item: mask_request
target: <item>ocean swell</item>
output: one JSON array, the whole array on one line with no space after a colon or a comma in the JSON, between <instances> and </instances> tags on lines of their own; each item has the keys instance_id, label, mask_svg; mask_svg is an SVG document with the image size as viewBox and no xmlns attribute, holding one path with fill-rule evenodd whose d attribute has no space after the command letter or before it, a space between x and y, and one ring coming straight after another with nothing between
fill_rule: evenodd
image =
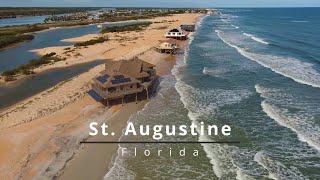
<instances>
[{"instance_id":1,"label":"ocean swell","mask_svg":"<svg viewBox=\"0 0 320 180\"><path fill-rule=\"evenodd\" d=\"M222 41L234 48L242 55L247 58L256 62L265 67L270 69L274 72L289 78L299 83L309 85L315 87L320 88L320 73L313 69L313 64L301 61L297 59L289 57L284 57L273 55L263 54L259 54L250 52L245 49L235 45L228 42L226 37L223 36L223 32L216 29L215 31Z\"/></svg>"},{"instance_id":2,"label":"ocean swell","mask_svg":"<svg viewBox=\"0 0 320 180\"><path fill-rule=\"evenodd\" d=\"M242 34L248 37L249 37L257 42L268 45L269 43L264 40L265 39L260 38L248 33L244 33Z\"/></svg>"},{"instance_id":3,"label":"ocean swell","mask_svg":"<svg viewBox=\"0 0 320 180\"><path fill-rule=\"evenodd\" d=\"M274 90L265 88L257 84L255 87L257 93L259 93L265 100L262 101L261 106L263 110L268 116L274 120L280 125L290 129L297 134L298 138L301 142L306 142L310 146L314 148L320 152L320 127L309 121L313 118L306 115L308 114L291 114L287 108L281 107L279 105L275 105L276 101L281 101L283 98L286 101L292 101L288 97L281 98L283 95L278 92ZM278 93L275 95L273 94Z\"/></svg>"}]
</instances>

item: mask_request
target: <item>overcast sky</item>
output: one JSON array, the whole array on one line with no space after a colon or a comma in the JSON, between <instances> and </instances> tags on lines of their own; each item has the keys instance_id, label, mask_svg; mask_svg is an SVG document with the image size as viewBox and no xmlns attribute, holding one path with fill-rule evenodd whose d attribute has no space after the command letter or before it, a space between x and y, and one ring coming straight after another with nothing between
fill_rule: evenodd
<instances>
[{"instance_id":1,"label":"overcast sky","mask_svg":"<svg viewBox=\"0 0 320 180\"><path fill-rule=\"evenodd\" d=\"M75 6L96 7L320 7L320 0L0 0L0 7L11 7L19 6L26 7L57 7Z\"/></svg>"}]
</instances>

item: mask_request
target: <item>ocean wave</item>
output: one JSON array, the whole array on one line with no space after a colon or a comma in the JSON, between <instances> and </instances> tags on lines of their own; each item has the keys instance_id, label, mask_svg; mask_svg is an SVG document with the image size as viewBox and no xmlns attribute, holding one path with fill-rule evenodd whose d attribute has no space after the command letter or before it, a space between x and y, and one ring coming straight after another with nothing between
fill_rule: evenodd
<instances>
[{"instance_id":1,"label":"ocean wave","mask_svg":"<svg viewBox=\"0 0 320 180\"><path fill-rule=\"evenodd\" d=\"M257 42L264 44L268 44L266 45L270 44L264 40L265 39L259 38L251 34L247 33L244 33L242 34L248 37L249 37Z\"/></svg>"},{"instance_id":2,"label":"ocean wave","mask_svg":"<svg viewBox=\"0 0 320 180\"><path fill-rule=\"evenodd\" d=\"M196 29L195 27L196 31L199 27L201 27L203 22L206 18L210 16L211 15L204 15L206 16L202 16L196 24Z\"/></svg>"},{"instance_id":3,"label":"ocean wave","mask_svg":"<svg viewBox=\"0 0 320 180\"><path fill-rule=\"evenodd\" d=\"M296 133L300 141L305 142L319 151L320 151L320 137L318 137L320 133L319 129L320 128L313 124L309 124L305 122L307 120L304 120L298 117L289 117L291 116L286 113L288 113L288 109L281 108L279 107L266 102L267 101L263 101L261 104L263 110L269 117L273 119L282 126L286 127L290 129Z\"/></svg>"},{"instance_id":4,"label":"ocean wave","mask_svg":"<svg viewBox=\"0 0 320 180\"><path fill-rule=\"evenodd\" d=\"M263 151L258 151L253 159L257 162L267 170L268 170L269 174L269 177L267 178L276 179L288 179L303 180L307 180L308 178L304 176L303 175L301 172L296 169L294 169L287 167L281 163L275 160L270 157Z\"/></svg>"},{"instance_id":5,"label":"ocean wave","mask_svg":"<svg viewBox=\"0 0 320 180\"><path fill-rule=\"evenodd\" d=\"M300 20L301 21L297 20L293 20L295 21L291 21L289 22L298 23L308 23L310 21L306 21Z\"/></svg>"},{"instance_id":6,"label":"ocean wave","mask_svg":"<svg viewBox=\"0 0 320 180\"><path fill-rule=\"evenodd\" d=\"M252 93L247 90L224 90L220 89L216 90L202 90L191 86L187 84L181 79L181 75L177 73L177 82L175 86L177 91L180 95L180 98L188 112L188 117L193 123L198 124L200 119L210 117L221 107L229 104L233 104L238 103L244 99L249 97ZM217 177L222 178L230 174L236 174L238 167L236 166L231 167L230 165L233 165L232 160L231 153L236 151L236 147L225 145L218 145L202 144L203 148L207 155L212 165L213 170ZM212 141L211 137L207 136L199 136L199 141ZM199 132L199 129L196 130Z\"/></svg>"},{"instance_id":7,"label":"ocean wave","mask_svg":"<svg viewBox=\"0 0 320 180\"><path fill-rule=\"evenodd\" d=\"M219 29L224 30L232 30L236 28L231 27L218 27Z\"/></svg>"},{"instance_id":8,"label":"ocean wave","mask_svg":"<svg viewBox=\"0 0 320 180\"><path fill-rule=\"evenodd\" d=\"M237 29L241 28L232 24L231 26L235 28L236 29Z\"/></svg>"},{"instance_id":9,"label":"ocean wave","mask_svg":"<svg viewBox=\"0 0 320 180\"><path fill-rule=\"evenodd\" d=\"M120 146L117 152L118 155L116 157L115 162L109 172L104 176L103 180L116 180L131 179L135 179L136 175L134 172L125 167L127 165L125 165L126 163L123 156L119 155L122 153L121 150L122 149Z\"/></svg>"},{"instance_id":10,"label":"ocean wave","mask_svg":"<svg viewBox=\"0 0 320 180\"><path fill-rule=\"evenodd\" d=\"M261 65L272 70L274 72L289 78L299 83L308 85L320 88L320 73L313 69L313 64L301 61L297 59L289 57L285 57L273 55L264 54L260 54L249 52L243 48L232 44L226 40L226 38L222 36L223 31L215 30L217 34L223 42L236 49L240 54L249 59L255 61Z\"/></svg>"},{"instance_id":11,"label":"ocean wave","mask_svg":"<svg viewBox=\"0 0 320 180\"><path fill-rule=\"evenodd\" d=\"M249 175L244 172L240 169L239 168L236 172L236 179L239 180L255 180L256 178Z\"/></svg>"},{"instance_id":12,"label":"ocean wave","mask_svg":"<svg viewBox=\"0 0 320 180\"><path fill-rule=\"evenodd\" d=\"M240 66L236 64L229 64L226 66L222 66L208 67L204 67L202 71L203 74L214 77L221 78L227 78L232 76L240 72L246 71L247 72L252 72L257 70L262 67L257 66L259 65L253 64L247 64L244 66ZM214 55L210 54L204 54L204 56L208 56L210 58ZM222 57L221 56L222 61L226 62L226 59ZM214 60L217 61L219 61L219 59Z\"/></svg>"},{"instance_id":13,"label":"ocean wave","mask_svg":"<svg viewBox=\"0 0 320 180\"><path fill-rule=\"evenodd\" d=\"M214 146L210 144L202 144L204 150L210 160L213 170L215 174L218 178L222 178L224 174L234 173L235 174L236 167L231 168L230 166L228 169L224 168L227 164L231 164L231 160L229 154L231 151L228 146L224 145L219 145L219 144ZM176 88L181 97L181 101L182 101L186 109L188 109L188 116L191 121L195 124L199 124L198 119L203 116L212 114L217 108L214 104L208 105L203 105L199 106L199 105L201 104L193 105L191 104L196 101L190 100L190 95L192 94L186 94L186 90L187 91L194 89L190 86L185 84L185 83L181 81L176 83ZM212 141L212 139L208 136L199 136L198 142L199 141ZM197 128L198 133L201 132ZM198 106L197 109L195 106Z\"/></svg>"},{"instance_id":14,"label":"ocean wave","mask_svg":"<svg viewBox=\"0 0 320 180\"><path fill-rule=\"evenodd\" d=\"M188 116L191 121L196 124L199 123L200 118L204 117L208 117L212 115L218 108L228 104L232 104L237 103L250 96L251 92L247 90L225 90L221 89L215 90L206 89L202 90L191 86L187 84L182 80L183 76L180 71L183 70L187 63L189 51L187 47L183 61L177 61L177 63L172 70L172 74L176 77L177 81L175 87L180 96L180 99L188 111ZM202 144L204 150L209 158L214 172L217 177L222 178L230 174L236 175L238 167L234 166L232 168L232 158L229 154L234 151L234 147L226 145L218 145ZM207 141L212 140L210 136L199 136L199 141ZM189 41L191 45L193 38ZM196 130L199 132L199 129Z\"/></svg>"},{"instance_id":15,"label":"ocean wave","mask_svg":"<svg viewBox=\"0 0 320 180\"><path fill-rule=\"evenodd\" d=\"M221 75L223 75L229 72L231 72L225 68L221 68L217 69L218 68L212 68L204 67L203 71L203 75L204 74L216 77L221 77Z\"/></svg>"},{"instance_id":16,"label":"ocean wave","mask_svg":"<svg viewBox=\"0 0 320 180\"><path fill-rule=\"evenodd\" d=\"M232 21L229 19L221 19L221 21L226 23L230 23Z\"/></svg>"},{"instance_id":17,"label":"ocean wave","mask_svg":"<svg viewBox=\"0 0 320 180\"><path fill-rule=\"evenodd\" d=\"M228 18L229 19L234 18L232 19L237 18L238 18L240 17L235 15L229 14L221 14L220 16L224 18Z\"/></svg>"},{"instance_id":18,"label":"ocean wave","mask_svg":"<svg viewBox=\"0 0 320 180\"><path fill-rule=\"evenodd\" d=\"M288 101L288 103L293 104L291 99L294 96L287 95L283 93L276 90L265 88L257 84L255 87L257 93L261 94L261 96L265 99L261 104L263 110L271 119L275 120L278 124L282 126L290 129L297 134L298 138L301 142L306 142L310 146L314 148L320 152L320 127L313 123L312 122L313 117L307 113L297 113L293 114L286 108L275 105L279 100L280 102L284 101ZM276 101L275 104L271 102Z\"/></svg>"},{"instance_id":19,"label":"ocean wave","mask_svg":"<svg viewBox=\"0 0 320 180\"><path fill-rule=\"evenodd\" d=\"M214 111L221 107L228 105L240 103L243 100L248 98L252 95L251 91L244 89L235 90L215 89L200 89L187 84L184 81L180 80L175 85L177 90L181 97L182 102L184 103L186 108L191 111L193 116L196 118L208 115L214 114Z\"/></svg>"}]
</instances>

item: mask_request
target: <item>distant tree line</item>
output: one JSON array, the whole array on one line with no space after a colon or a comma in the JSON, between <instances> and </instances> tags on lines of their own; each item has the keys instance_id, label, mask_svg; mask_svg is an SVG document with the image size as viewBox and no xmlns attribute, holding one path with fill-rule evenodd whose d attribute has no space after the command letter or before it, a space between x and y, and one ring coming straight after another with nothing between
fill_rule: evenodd
<instances>
[{"instance_id":1,"label":"distant tree line","mask_svg":"<svg viewBox=\"0 0 320 180\"><path fill-rule=\"evenodd\" d=\"M92 10L97 10L101 8L83 8L79 7L73 8L57 8L29 7L0 7L0 19L3 18L12 18L20 16L32 16L49 15L53 15L70 13L85 12Z\"/></svg>"},{"instance_id":2,"label":"distant tree line","mask_svg":"<svg viewBox=\"0 0 320 180\"><path fill-rule=\"evenodd\" d=\"M100 33L108 33L117 32L134 31L139 31L144 29L153 23L151 22L145 22L141 23L133 24L122 26L118 26L106 27L100 31L102 32Z\"/></svg>"}]
</instances>

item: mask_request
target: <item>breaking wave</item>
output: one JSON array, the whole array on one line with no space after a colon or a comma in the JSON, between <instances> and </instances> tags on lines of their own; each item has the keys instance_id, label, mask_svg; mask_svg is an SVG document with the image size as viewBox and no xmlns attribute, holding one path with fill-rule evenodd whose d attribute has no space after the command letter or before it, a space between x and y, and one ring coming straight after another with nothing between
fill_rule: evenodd
<instances>
[{"instance_id":1,"label":"breaking wave","mask_svg":"<svg viewBox=\"0 0 320 180\"><path fill-rule=\"evenodd\" d=\"M308 23L310 21L299 21L295 20L297 21L291 21L289 22L298 23Z\"/></svg>"},{"instance_id":2,"label":"breaking wave","mask_svg":"<svg viewBox=\"0 0 320 180\"><path fill-rule=\"evenodd\" d=\"M232 24L231 26L235 28L236 29L237 29L241 28Z\"/></svg>"},{"instance_id":3,"label":"breaking wave","mask_svg":"<svg viewBox=\"0 0 320 180\"><path fill-rule=\"evenodd\" d=\"M216 30L215 31L222 41L234 48L242 55L246 57L251 60L255 61L265 67L270 69L275 72L286 77L290 78L295 81L299 83L308 85L320 88L320 73L313 69L313 64L301 61L297 59L289 57L285 57L273 55L263 54L258 54L246 51L247 50L232 44L226 40L228 39L222 35L223 31Z\"/></svg>"},{"instance_id":4,"label":"breaking wave","mask_svg":"<svg viewBox=\"0 0 320 180\"><path fill-rule=\"evenodd\" d=\"M204 67L203 71L203 75L204 74L216 77L220 77L225 74L229 72L231 72L225 68L214 69L212 68Z\"/></svg>"},{"instance_id":5,"label":"breaking wave","mask_svg":"<svg viewBox=\"0 0 320 180\"><path fill-rule=\"evenodd\" d=\"M186 64L188 56L188 49L187 49L184 57L184 61L178 61L174 68L173 67L172 74L176 76L177 82L175 87L180 96L180 99L188 111L188 117L193 123L198 124L200 119L211 116L214 113L221 107L229 104L233 104L238 103L244 99L248 98L252 93L248 90L238 90L208 89L202 90L189 85L182 80L183 75L181 73L181 69L183 69ZM222 178L231 174L237 174L239 169L235 164L234 166L230 153L237 151L237 148L231 146L219 144L211 145L213 144L202 144L203 148L207 155L210 160L214 172L218 178ZM199 136L199 141L212 141L211 137L207 136ZM204 73L211 73L206 70L204 68ZM229 167L231 163L234 167ZM244 172L243 175L237 177L244 177Z\"/></svg>"},{"instance_id":6,"label":"breaking wave","mask_svg":"<svg viewBox=\"0 0 320 180\"><path fill-rule=\"evenodd\" d=\"M257 84L255 87L257 93L259 93L265 100L261 104L263 110L268 116L276 121L280 125L290 129L297 134L300 141L305 142L310 146L316 149L316 150L320 151L320 127L313 123L312 122L313 117L307 113L300 113L293 114L289 112L289 109L275 105L272 101L285 101L290 101L290 95L286 95L285 93L263 87Z\"/></svg>"},{"instance_id":7,"label":"breaking wave","mask_svg":"<svg viewBox=\"0 0 320 180\"><path fill-rule=\"evenodd\" d=\"M244 33L242 34L248 37L249 37L257 42L264 44L268 44L266 45L270 44L264 40L264 39L256 37L254 35L246 33Z\"/></svg>"},{"instance_id":8,"label":"breaking wave","mask_svg":"<svg viewBox=\"0 0 320 180\"><path fill-rule=\"evenodd\" d=\"M180 98L188 112L188 117L193 123L198 124L200 119L208 117L215 113L221 107L226 105L238 103L244 99L248 98L251 94L251 92L246 90L224 90L220 89L216 90L201 90L193 87L183 82L178 76L178 80L175 86L177 90L181 97ZM208 144L202 144L203 148L207 155L210 160L211 165L212 163L213 170L217 177L221 178L229 174L236 174L238 167L229 167L233 160L229 154L238 150L234 147L226 145L214 144L216 145ZM211 137L207 136L199 136L199 141L212 141ZM210 99L210 101L207 100Z\"/></svg>"},{"instance_id":9,"label":"breaking wave","mask_svg":"<svg viewBox=\"0 0 320 180\"><path fill-rule=\"evenodd\" d=\"M291 167L287 167L281 163L275 160L270 157L263 151L258 151L253 159L257 162L269 172L269 177L267 178L274 179L287 179L304 180L308 179L307 177L303 176L303 174L296 169L292 169Z\"/></svg>"}]
</instances>

